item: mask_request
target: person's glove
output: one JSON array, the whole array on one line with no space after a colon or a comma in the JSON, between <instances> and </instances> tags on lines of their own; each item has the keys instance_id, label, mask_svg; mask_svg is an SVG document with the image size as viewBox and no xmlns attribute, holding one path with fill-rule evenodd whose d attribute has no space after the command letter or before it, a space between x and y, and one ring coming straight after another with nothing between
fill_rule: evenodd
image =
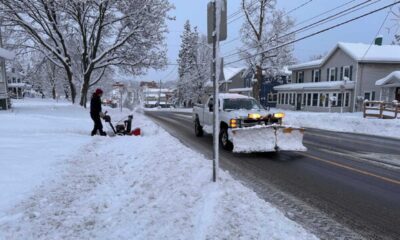
<instances>
[{"instance_id":1,"label":"person's glove","mask_svg":"<svg viewBox=\"0 0 400 240\"><path fill-rule=\"evenodd\" d=\"M106 115L102 112L99 113L99 114L101 118L104 118L105 116Z\"/></svg>"}]
</instances>

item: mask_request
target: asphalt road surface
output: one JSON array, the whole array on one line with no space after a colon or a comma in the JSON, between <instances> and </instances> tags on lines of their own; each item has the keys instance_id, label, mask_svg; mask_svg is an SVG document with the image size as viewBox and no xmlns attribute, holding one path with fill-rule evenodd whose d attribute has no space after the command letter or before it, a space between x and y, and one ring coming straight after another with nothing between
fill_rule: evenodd
<instances>
[{"instance_id":1,"label":"asphalt road surface","mask_svg":"<svg viewBox=\"0 0 400 240\"><path fill-rule=\"evenodd\" d=\"M286 216L302 225L322 239L400 239L400 141L392 139L353 134L340 133L313 129L307 129L304 138L304 144L309 149L306 153L293 152L237 154L222 150L220 154L220 167L225 170L256 192L258 196L273 204L284 212ZM208 158L212 160L212 136L195 137L192 119L190 113L164 112L145 112L149 117L187 146L203 154Z\"/></svg>"}]
</instances>

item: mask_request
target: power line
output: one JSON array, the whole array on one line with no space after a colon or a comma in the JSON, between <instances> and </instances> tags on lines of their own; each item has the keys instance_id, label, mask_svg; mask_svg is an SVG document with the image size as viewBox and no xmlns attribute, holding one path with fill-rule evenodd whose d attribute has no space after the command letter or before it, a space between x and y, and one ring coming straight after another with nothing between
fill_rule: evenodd
<instances>
[{"instance_id":1,"label":"power line","mask_svg":"<svg viewBox=\"0 0 400 240\"><path fill-rule=\"evenodd\" d=\"M367 54L374 43L375 39L377 38L381 31L389 16L391 11L389 10L380 27L377 33L376 33L375 37L372 41L368 48L361 59L362 61L364 58Z\"/></svg>"},{"instance_id":2,"label":"power line","mask_svg":"<svg viewBox=\"0 0 400 240\"><path fill-rule=\"evenodd\" d=\"M298 39L294 40L288 42L272 48L266 50L249 56L244 58L226 63L225 65L229 65L237 62L251 58L261 54L263 54L276 49L289 45L320 34L330 30L336 28L354 21L370 15L388 8L400 3L400 1L396 1L396 2L389 4L385 6L372 11L361 15L351 19L332 26L324 29L305 36Z\"/></svg>"},{"instance_id":3,"label":"power line","mask_svg":"<svg viewBox=\"0 0 400 240\"><path fill-rule=\"evenodd\" d=\"M353 6L334 14L327 17L316 22L310 24L278 37L278 39L281 39L288 36L303 32L319 26L321 25L337 19L359 10L365 8L378 2L382 0L376 0L373 2L369 4L365 5L367 3L372 1L374 0L367 0L363 2ZM224 58L229 58L239 54L247 51L253 49L253 47L247 49L238 51L224 56ZM266 44L266 43L262 44L260 45L262 46Z\"/></svg>"},{"instance_id":4,"label":"power line","mask_svg":"<svg viewBox=\"0 0 400 240\"><path fill-rule=\"evenodd\" d=\"M293 12L294 12L307 5L313 1L314 0L307 0L307 1L297 6L290 10L282 16L286 16ZM223 46L227 45L240 39L240 35L239 37L237 37L221 45ZM245 15L243 14L242 16L229 22L228 23L228 24L233 22L243 17ZM239 12L242 10L238 10ZM356 0L351 0L354 1Z\"/></svg>"}]
</instances>

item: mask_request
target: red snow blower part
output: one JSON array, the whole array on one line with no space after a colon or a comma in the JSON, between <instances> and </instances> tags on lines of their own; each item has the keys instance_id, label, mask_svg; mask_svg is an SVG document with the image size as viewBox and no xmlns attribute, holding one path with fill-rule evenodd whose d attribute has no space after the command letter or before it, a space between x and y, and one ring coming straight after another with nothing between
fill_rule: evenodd
<instances>
[{"instance_id":1,"label":"red snow blower part","mask_svg":"<svg viewBox=\"0 0 400 240\"><path fill-rule=\"evenodd\" d=\"M108 115L107 114L107 110L104 117L102 118L109 124L115 135L121 136L125 135L129 135L140 136L141 134L141 129L139 128L134 129L133 131L131 130L132 126L132 123L133 115L129 115L125 118L119 121L115 127L114 126L111 121L111 117Z\"/></svg>"}]
</instances>

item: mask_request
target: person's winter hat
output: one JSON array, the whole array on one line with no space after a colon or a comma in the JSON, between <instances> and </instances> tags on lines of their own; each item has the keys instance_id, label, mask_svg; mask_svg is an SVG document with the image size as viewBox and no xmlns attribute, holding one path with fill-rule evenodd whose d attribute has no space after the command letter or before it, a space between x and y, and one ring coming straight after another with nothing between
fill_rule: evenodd
<instances>
[{"instance_id":1,"label":"person's winter hat","mask_svg":"<svg viewBox=\"0 0 400 240\"><path fill-rule=\"evenodd\" d=\"M101 88L97 88L95 92L95 94L99 95L103 93L103 90Z\"/></svg>"}]
</instances>

